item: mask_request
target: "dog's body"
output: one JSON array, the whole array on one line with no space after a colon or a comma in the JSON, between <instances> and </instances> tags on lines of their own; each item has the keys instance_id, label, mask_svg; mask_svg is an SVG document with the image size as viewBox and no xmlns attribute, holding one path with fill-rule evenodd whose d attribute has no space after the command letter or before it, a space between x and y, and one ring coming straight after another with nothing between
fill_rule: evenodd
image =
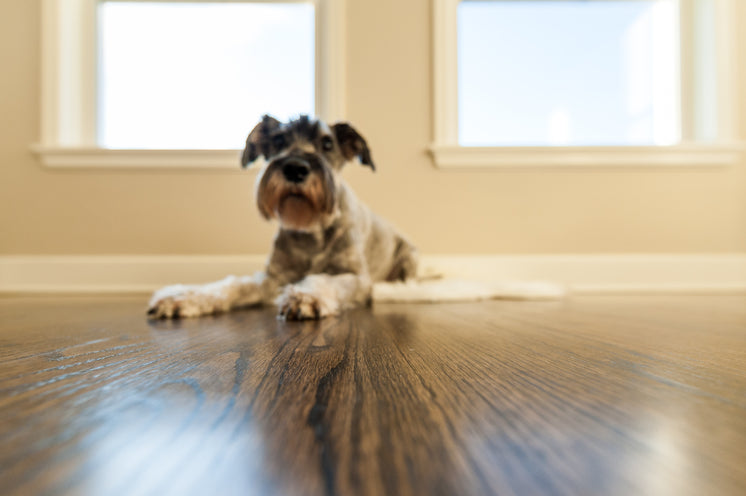
<instances>
[{"instance_id":1,"label":"dog's body","mask_svg":"<svg viewBox=\"0 0 746 496\"><path fill-rule=\"evenodd\" d=\"M150 301L149 314L159 318L191 317L225 311L244 306L276 303L281 318L294 319L319 318L337 314L347 308L370 303L373 282L405 280L415 276L417 267L416 248L361 203L339 175L344 164L355 158L374 169L369 149L361 135L346 123L338 123L330 127L320 121L313 121L304 116L285 125L267 115L248 136L241 164L246 167L263 155L267 163L257 177L256 198L260 213L267 219L277 219L280 225L265 271L252 276L230 277L214 283L191 286L169 286L156 292Z\"/></svg>"}]
</instances>

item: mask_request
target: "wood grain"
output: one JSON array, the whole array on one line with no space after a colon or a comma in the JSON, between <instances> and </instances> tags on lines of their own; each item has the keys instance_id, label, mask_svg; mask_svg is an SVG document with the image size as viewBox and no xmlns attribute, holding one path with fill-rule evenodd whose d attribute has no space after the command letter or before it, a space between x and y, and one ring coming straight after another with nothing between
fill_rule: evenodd
<instances>
[{"instance_id":1,"label":"wood grain","mask_svg":"<svg viewBox=\"0 0 746 496\"><path fill-rule=\"evenodd\" d=\"M439 305L380 305L319 322L291 323L277 321L272 310L252 310L194 320L147 322L140 298L0 298L0 493L24 495L215 494L384 495L568 494L733 495L746 493L746 296L579 297L560 302L493 302Z\"/></svg>"}]
</instances>

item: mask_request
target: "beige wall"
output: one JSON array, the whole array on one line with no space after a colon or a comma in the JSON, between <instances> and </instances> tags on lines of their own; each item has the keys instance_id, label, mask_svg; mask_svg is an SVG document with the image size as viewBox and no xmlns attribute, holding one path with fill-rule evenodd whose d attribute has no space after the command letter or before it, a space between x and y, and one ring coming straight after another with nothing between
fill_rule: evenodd
<instances>
[{"instance_id":1,"label":"beige wall","mask_svg":"<svg viewBox=\"0 0 746 496\"><path fill-rule=\"evenodd\" d=\"M348 177L363 199L405 231L427 253L434 253L746 252L746 162L729 168L661 170L565 171L503 171L463 172L436 170L425 150L432 137L430 18L430 0L348 0L348 115L369 140L380 171L348 170ZM0 1L0 123L0 254L249 254L266 252L273 228L259 219L250 196L254 173L200 172L53 170L41 168L27 149L39 137L39 0ZM746 67L746 30L742 29L738 71ZM739 20L746 20L746 2L738 2ZM746 98L733 103L746 117Z\"/></svg>"}]
</instances>

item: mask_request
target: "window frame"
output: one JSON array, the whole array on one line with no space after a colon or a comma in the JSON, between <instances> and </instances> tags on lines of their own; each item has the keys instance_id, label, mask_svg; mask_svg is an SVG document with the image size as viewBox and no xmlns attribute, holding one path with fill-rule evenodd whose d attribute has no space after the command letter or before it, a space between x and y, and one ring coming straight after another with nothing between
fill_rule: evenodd
<instances>
[{"instance_id":1,"label":"window frame","mask_svg":"<svg viewBox=\"0 0 746 496\"><path fill-rule=\"evenodd\" d=\"M460 0L432 0L433 66L433 130L434 140L429 149L437 167L446 169L493 168L560 168L590 167L599 170L622 166L644 167L723 166L738 162L745 147L736 134L734 107L736 82L735 61L735 20L733 0L715 0L712 5L715 33L708 33L716 48L717 60L713 61L701 56L695 45L695 30L705 28L695 23L697 0L679 0L681 31L681 88L682 142L675 146L492 146L481 147L461 146L458 141L458 32L457 13ZM711 141L697 141L694 134L711 134L711 129L696 129L694 112L704 113L713 120L710 124L717 132ZM694 80L704 67L716 72L715 87L702 88L707 84L695 84ZM719 95L716 106L707 105L708 97L713 94Z\"/></svg>"},{"instance_id":2,"label":"window frame","mask_svg":"<svg viewBox=\"0 0 746 496\"><path fill-rule=\"evenodd\" d=\"M168 149L155 150L102 148L97 143L98 28L97 21L97 6L100 0L42 0L41 119L41 141L30 148L44 166L56 168L145 168L238 169L240 150ZM345 28L346 0L151 0L157 2L272 3L311 3L315 9L315 102L316 114L325 121L343 120L346 111L345 60Z\"/></svg>"}]
</instances>

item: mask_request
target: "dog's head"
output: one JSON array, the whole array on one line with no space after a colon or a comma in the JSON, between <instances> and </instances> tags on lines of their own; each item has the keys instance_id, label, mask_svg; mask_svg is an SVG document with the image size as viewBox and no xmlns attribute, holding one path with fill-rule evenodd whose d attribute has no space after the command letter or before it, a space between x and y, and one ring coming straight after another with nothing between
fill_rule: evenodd
<instances>
[{"instance_id":1,"label":"dog's head","mask_svg":"<svg viewBox=\"0 0 746 496\"><path fill-rule=\"evenodd\" d=\"M242 158L242 166L246 168L262 156L265 160L265 166L257 177L256 188L257 205L261 214L267 219L278 219L283 228L304 231L310 230L332 216L336 209L337 175L346 162L356 158L364 165L375 169L366 141L353 127L346 123L337 123L330 126L319 120L313 120L306 116L283 124L272 117L265 115L248 136Z\"/></svg>"}]
</instances>

